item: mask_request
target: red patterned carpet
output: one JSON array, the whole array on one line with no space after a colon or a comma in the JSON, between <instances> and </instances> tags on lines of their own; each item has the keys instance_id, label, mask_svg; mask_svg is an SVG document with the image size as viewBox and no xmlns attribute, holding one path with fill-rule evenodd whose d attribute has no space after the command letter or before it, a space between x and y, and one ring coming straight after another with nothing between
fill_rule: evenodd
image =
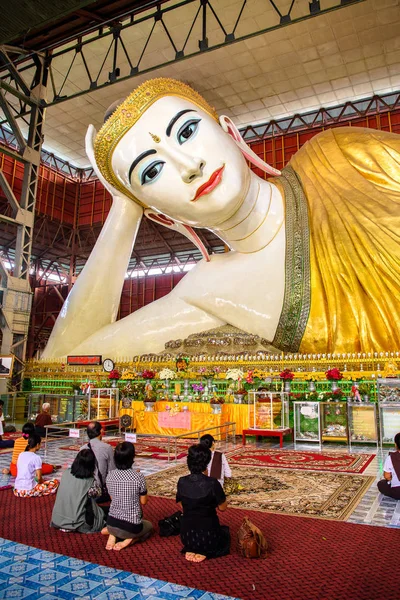
<instances>
[{"instance_id":1,"label":"red patterned carpet","mask_svg":"<svg viewBox=\"0 0 400 600\"><path fill-rule=\"evenodd\" d=\"M99 534L85 535L64 533L49 529L49 523L54 499L50 497L26 499L15 498L10 490L1 492L0 533L2 537L51 551L176 583L249 600L399 600L398 578L394 575L398 569L397 550L400 546L400 530L254 512L229 510L221 516L221 522L230 526L233 540L232 555L198 564L188 563L180 553L180 538L161 538L156 534L146 542L118 553L105 550L105 538ZM263 530L268 540L270 550L267 560L251 560L240 557L237 553L235 540L238 527L246 514ZM145 516L154 523L176 510L175 501L153 497L145 508Z\"/></svg>"},{"instance_id":2,"label":"red patterned carpet","mask_svg":"<svg viewBox=\"0 0 400 600\"><path fill-rule=\"evenodd\" d=\"M168 442L154 438L147 442L144 440L140 439L135 443L136 455L137 457L148 458L152 458L160 460L168 460ZM187 455L188 447L194 443L194 441L187 440L189 441L181 440L177 445L177 460ZM60 447L59 450L80 451L81 446L74 444L71 445ZM103 441L114 447L121 441L124 441L124 438L109 440L103 437ZM172 442L170 445L170 460L175 458L175 446Z\"/></svg>"},{"instance_id":3,"label":"red patterned carpet","mask_svg":"<svg viewBox=\"0 0 400 600\"><path fill-rule=\"evenodd\" d=\"M322 452L290 451L266 450L259 448L244 447L235 451L229 455L229 461L239 466L254 466L285 469L304 470L314 470L332 472L338 472L355 474L363 472L376 455L374 454L359 454L339 453L326 451Z\"/></svg>"}]
</instances>

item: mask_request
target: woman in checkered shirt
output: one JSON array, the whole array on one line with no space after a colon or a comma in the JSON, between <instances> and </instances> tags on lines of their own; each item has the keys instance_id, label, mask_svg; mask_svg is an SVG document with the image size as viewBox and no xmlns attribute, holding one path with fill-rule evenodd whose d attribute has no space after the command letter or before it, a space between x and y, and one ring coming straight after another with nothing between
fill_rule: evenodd
<instances>
[{"instance_id":1,"label":"woman in checkered shirt","mask_svg":"<svg viewBox=\"0 0 400 600\"><path fill-rule=\"evenodd\" d=\"M109 473L106 480L107 489L111 497L111 504L107 520L107 524L101 533L110 535L105 549L119 551L133 543L146 540L151 534L153 527L151 522L143 519L142 506L148 503L146 483L143 475L132 468L135 455L135 449L133 443L123 442L116 446L114 457L116 468Z\"/></svg>"}]
</instances>

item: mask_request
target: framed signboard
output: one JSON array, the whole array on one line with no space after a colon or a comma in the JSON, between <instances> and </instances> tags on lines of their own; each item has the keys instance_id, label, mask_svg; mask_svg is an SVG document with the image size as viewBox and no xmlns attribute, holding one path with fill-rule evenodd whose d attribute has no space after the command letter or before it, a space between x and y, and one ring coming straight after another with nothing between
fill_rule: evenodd
<instances>
[{"instance_id":1,"label":"framed signboard","mask_svg":"<svg viewBox=\"0 0 400 600\"><path fill-rule=\"evenodd\" d=\"M13 369L14 356L12 355L0 355L0 378L7 378L11 377Z\"/></svg>"},{"instance_id":2,"label":"framed signboard","mask_svg":"<svg viewBox=\"0 0 400 600\"><path fill-rule=\"evenodd\" d=\"M77 355L75 356L67 356L67 364L75 366L96 366L102 364L102 355Z\"/></svg>"}]
</instances>

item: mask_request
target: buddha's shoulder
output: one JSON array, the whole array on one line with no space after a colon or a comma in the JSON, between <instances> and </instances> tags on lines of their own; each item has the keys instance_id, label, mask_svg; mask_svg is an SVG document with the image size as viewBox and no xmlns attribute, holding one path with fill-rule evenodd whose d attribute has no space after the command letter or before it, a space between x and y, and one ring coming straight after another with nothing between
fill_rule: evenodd
<instances>
[{"instance_id":1,"label":"buddha's shoulder","mask_svg":"<svg viewBox=\"0 0 400 600\"><path fill-rule=\"evenodd\" d=\"M318 133L310 139L307 142L297 153L301 153L302 149L307 147L307 145L323 147L330 144L334 144L340 147L345 147L351 144L364 144L371 143L395 145L400 147L400 134L363 127L354 126L354 127L347 126L345 127L335 127Z\"/></svg>"}]
</instances>

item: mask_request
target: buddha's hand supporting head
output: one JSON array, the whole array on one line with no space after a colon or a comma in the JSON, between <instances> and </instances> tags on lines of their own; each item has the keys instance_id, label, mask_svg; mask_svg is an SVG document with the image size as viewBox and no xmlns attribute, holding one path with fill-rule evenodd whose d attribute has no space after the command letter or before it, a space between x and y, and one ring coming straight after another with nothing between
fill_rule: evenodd
<instances>
[{"instance_id":1,"label":"buddha's hand supporting head","mask_svg":"<svg viewBox=\"0 0 400 600\"><path fill-rule=\"evenodd\" d=\"M170 79L155 79L141 85L119 106L100 131L94 145L96 165L107 185L130 197L145 208L150 208L179 222L198 227L210 227L217 226L230 218L241 204L248 190L250 178L250 172L242 153L233 139L220 125L216 114L202 97L185 84Z\"/></svg>"}]
</instances>

